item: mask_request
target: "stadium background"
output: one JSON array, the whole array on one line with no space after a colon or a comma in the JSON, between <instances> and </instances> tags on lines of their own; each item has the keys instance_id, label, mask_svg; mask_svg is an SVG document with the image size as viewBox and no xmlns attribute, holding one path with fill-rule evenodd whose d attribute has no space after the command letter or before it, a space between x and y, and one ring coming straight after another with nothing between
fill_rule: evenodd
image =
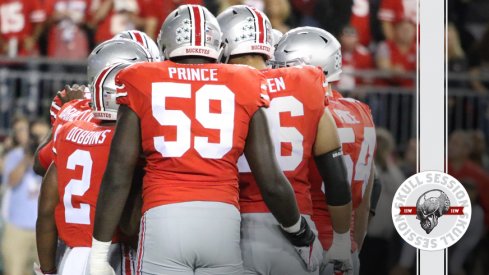
<instances>
[{"instance_id":1,"label":"stadium background","mask_svg":"<svg viewBox=\"0 0 489 275\"><path fill-rule=\"evenodd\" d=\"M416 171L416 40L416 0L191 0L0 0L0 175L4 168L3 156L14 147L12 125L15 118L24 117L41 128L49 120L49 109L53 96L66 84L86 84L85 59L94 46L124 29L141 29L156 39L159 27L168 13L181 3L203 4L216 15L227 6L242 3L252 5L266 12L275 28L283 32L295 27L309 25L321 27L334 34L341 42L343 49L343 75L336 88L346 94L366 102L371 108L377 128L378 147L376 156L377 170L383 181L383 191L376 214L371 223L361 256L362 266L361 274L409 274L415 271L415 251L404 245L390 222L390 205L397 186ZM489 155L487 147L489 138L489 112L488 108L489 66L489 2L482 0L448 0L447 58L448 80L449 171L471 189L474 203L479 205L485 218L473 221L469 231L457 247L449 249L449 274L488 274L489 244L488 228L489 222ZM28 12L21 14L13 6L21 4ZM3 178L2 192L9 188ZM19 23L18 16L23 16L24 24Z\"/></svg>"}]
</instances>

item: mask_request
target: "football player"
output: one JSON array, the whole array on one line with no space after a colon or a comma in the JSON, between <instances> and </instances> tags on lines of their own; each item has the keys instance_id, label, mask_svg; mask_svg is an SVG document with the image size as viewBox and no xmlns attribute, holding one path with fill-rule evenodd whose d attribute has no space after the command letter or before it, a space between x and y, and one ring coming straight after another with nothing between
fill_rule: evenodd
<instances>
[{"instance_id":1,"label":"football player","mask_svg":"<svg viewBox=\"0 0 489 275\"><path fill-rule=\"evenodd\" d=\"M341 46L335 37L322 29L310 27L302 27L287 32L277 46L275 54L275 65L280 66L301 65L305 64L321 67L326 77L327 82L326 99L330 103L327 107L333 116L338 129L348 172L348 180L351 186L353 207L355 211L352 216L351 247L355 275L359 272L358 252L361 247L367 229L370 206L370 198L373 184L374 172L373 158L376 144L375 128L370 109L366 104L351 98L345 98L337 91L332 89L332 83L339 80L341 72ZM313 164L310 168L311 191L314 209L313 219L319 231L319 237L325 251L325 265L334 260L333 249L338 245L335 239L336 235L331 225L333 216L327 205L332 198L330 194L326 193L327 202L325 202L322 187L322 180L316 168ZM333 274L333 269L342 270L341 266L328 265L320 274ZM325 180L324 185L330 184Z\"/></svg>"},{"instance_id":2,"label":"football player","mask_svg":"<svg viewBox=\"0 0 489 275\"><path fill-rule=\"evenodd\" d=\"M333 223L339 239L348 237L343 248L337 249L349 251L349 235L351 208L351 196L347 178L346 169L341 152L341 146L335 125L330 113L324 107L324 86L325 78L321 70L312 66L305 66L266 70L266 61L273 56L271 25L265 14L253 8L239 5L228 8L217 17L223 32L223 39L226 43L223 59L232 64L246 64L261 70L265 75L271 100L270 106L266 111L278 160L281 168L293 186L300 211L311 227L315 227L311 219L312 205L308 175L308 165L313 156L325 180L332 183L327 187L329 195L336 199L330 202L331 211L336 215ZM253 176L246 167L246 161L242 159L240 170L240 202L242 218L242 236L241 245L245 271L250 274L319 274L318 268L322 260L322 250L318 241L309 249L298 248L299 254L295 253L294 248L280 232L277 222L273 217L264 203ZM336 259L347 264L351 262L349 253ZM306 265L302 264L299 257L304 258Z\"/></svg>"},{"instance_id":3,"label":"football player","mask_svg":"<svg viewBox=\"0 0 489 275\"><path fill-rule=\"evenodd\" d=\"M145 33L141 31L135 30L127 30L115 35L113 39L128 39L134 41L138 43L149 51L151 55L151 56L155 59L151 61L161 61L161 58L159 50L157 44Z\"/></svg>"},{"instance_id":4,"label":"football player","mask_svg":"<svg viewBox=\"0 0 489 275\"><path fill-rule=\"evenodd\" d=\"M52 145L52 137L55 133L57 128L67 122L81 119L88 121L92 119L89 95L89 91L83 86L79 86L75 84L72 88L66 86L64 90L56 95L51 105L50 113L52 128L45 141L40 144L35 154L34 168L37 174L44 175L47 169L53 160ZM103 69L107 66L119 62L138 62L155 60L157 57L149 52L139 44L133 41L129 41L124 39L113 40L109 40L97 46L92 52L88 58L87 77L90 84L94 77ZM72 99L79 99L77 102Z\"/></svg>"},{"instance_id":5,"label":"football player","mask_svg":"<svg viewBox=\"0 0 489 275\"><path fill-rule=\"evenodd\" d=\"M133 65L117 75L119 116L115 134L97 205L90 268L93 275L112 274L107 258L111 237L121 216L120 205L125 202L131 183L132 172L141 149L146 157L146 173L143 183L143 210L138 249L138 274L239 274L243 273L240 245L240 214L238 208L238 184L237 161L244 150L267 205L292 240L302 246L308 247L316 237L299 213L292 188L278 166L263 109L269 103L264 79L260 72L249 67L214 64L220 55L221 31L216 19L206 8L198 5L182 5L167 17L160 32L158 43L166 62Z\"/></svg>"},{"instance_id":6,"label":"football player","mask_svg":"<svg viewBox=\"0 0 489 275\"><path fill-rule=\"evenodd\" d=\"M83 275L88 273L88 262L92 237L94 212L102 177L108 158L111 141L113 137L118 106L115 101L115 86L114 81L116 74L129 64L118 63L103 70L95 79L92 98L93 116L101 121L98 123L82 120L69 121L59 128L53 141L54 162L49 167L43 182L40 200L40 212L37 225L37 238L40 262L43 274L57 273L54 258L58 236L68 247L64 255L57 274ZM113 246L112 253L113 266L120 266L120 257L115 254L120 250Z\"/></svg>"}]
</instances>

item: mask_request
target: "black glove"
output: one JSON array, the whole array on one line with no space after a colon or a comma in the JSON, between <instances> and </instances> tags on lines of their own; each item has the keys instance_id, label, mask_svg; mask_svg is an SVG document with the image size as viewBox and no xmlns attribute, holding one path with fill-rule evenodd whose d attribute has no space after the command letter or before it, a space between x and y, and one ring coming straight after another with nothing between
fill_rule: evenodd
<instances>
[{"instance_id":1,"label":"black glove","mask_svg":"<svg viewBox=\"0 0 489 275\"><path fill-rule=\"evenodd\" d=\"M301 222L299 231L292 233L286 231L282 229L282 232L287 239L294 247L296 251L305 264L308 271L313 272L317 270L322 260L322 250L319 245L315 245L316 237L314 233L310 228L305 218L301 216Z\"/></svg>"},{"instance_id":2,"label":"black glove","mask_svg":"<svg viewBox=\"0 0 489 275\"><path fill-rule=\"evenodd\" d=\"M285 236L292 244L293 245L299 247L306 247L311 245L314 241L315 237L316 237L314 233L310 228L304 217L301 216L301 224L300 229L298 232L294 233L289 233L282 229L282 231Z\"/></svg>"}]
</instances>

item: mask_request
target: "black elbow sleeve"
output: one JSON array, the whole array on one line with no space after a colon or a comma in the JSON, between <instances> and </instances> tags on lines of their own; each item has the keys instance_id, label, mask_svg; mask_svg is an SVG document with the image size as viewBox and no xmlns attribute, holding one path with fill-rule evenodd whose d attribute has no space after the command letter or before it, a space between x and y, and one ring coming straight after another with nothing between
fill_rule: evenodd
<instances>
[{"instance_id":1,"label":"black elbow sleeve","mask_svg":"<svg viewBox=\"0 0 489 275\"><path fill-rule=\"evenodd\" d=\"M375 214L375 210L381 194L382 190L382 185L380 180L376 175L373 182L373 183L371 195L370 207L370 211L374 216Z\"/></svg>"},{"instance_id":2,"label":"black elbow sleeve","mask_svg":"<svg viewBox=\"0 0 489 275\"><path fill-rule=\"evenodd\" d=\"M325 194L327 199L328 205L335 206L339 206L347 204L351 201L351 192L349 183L347 177L347 170L344 162L341 147L332 151L315 157L315 161L319 172L325 184Z\"/></svg>"}]
</instances>

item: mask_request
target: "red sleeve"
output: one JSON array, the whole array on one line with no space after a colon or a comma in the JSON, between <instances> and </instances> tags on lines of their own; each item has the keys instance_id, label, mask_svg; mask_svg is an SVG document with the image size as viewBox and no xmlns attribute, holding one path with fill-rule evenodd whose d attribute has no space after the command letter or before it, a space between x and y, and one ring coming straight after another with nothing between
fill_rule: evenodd
<instances>
[{"instance_id":1,"label":"red sleeve","mask_svg":"<svg viewBox=\"0 0 489 275\"><path fill-rule=\"evenodd\" d=\"M132 71L130 67L120 71L117 75L115 81L117 88L116 100L119 105L126 105L137 114L141 114L141 101L138 97L142 97L142 93L131 84L131 79Z\"/></svg>"},{"instance_id":2,"label":"red sleeve","mask_svg":"<svg viewBox=\"0 0 489 275\"><path fill-rule=\"evenodd\" d=\"M39 151L38 156L40 165L46 170L48 169L50 164L54 161L54 157L53 150L52 151L53 144L51 140L49 143L48 143Z\"/></svg>"}]
</instances>

